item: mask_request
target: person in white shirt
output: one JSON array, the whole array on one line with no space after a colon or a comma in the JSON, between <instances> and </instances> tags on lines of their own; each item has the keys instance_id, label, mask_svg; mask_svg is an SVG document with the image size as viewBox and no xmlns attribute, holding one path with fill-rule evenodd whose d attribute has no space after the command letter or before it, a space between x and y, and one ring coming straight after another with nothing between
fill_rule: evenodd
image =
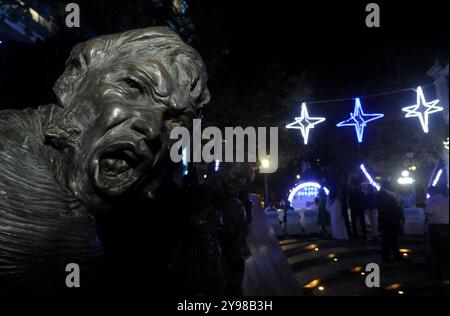
<instances>
[{"instance_id":1,"label":"person in white shirt","mask_svg":"<svg viewBox=\"0 0 450 316\"><path fill-rule=\"evenodd\" d=\"M431 249L434 259L435 277L440 278L448 279L448 266L449 244L449 199L444 189L436 187L431 187L429 190L430 197L427 201L425 210L429 226L429 236Z\"/></svg>"},{"instance_id":2,"label":"person in white shirt","mask_svg":"<svg viewBox=\"0 0 450 316\"><path fill-rule=\"evenodd\" d=\"M344 220L342 209L342 205L341 201L339 197L340 191L336 185L331 190L328 196L327 201L326 207L330 215L330 219L332 234L332 239L348 239L347 233Z\"/></svg>"}]
</instances>

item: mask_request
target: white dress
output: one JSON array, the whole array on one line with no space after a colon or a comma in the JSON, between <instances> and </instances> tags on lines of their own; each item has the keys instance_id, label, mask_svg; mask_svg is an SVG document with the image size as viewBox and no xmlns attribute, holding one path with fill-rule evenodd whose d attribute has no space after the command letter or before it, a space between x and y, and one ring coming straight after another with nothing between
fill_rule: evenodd
<instances>
[{"instance_id":1,"label":"white dress","mask_svg":"<svg viewBox=\"0 0 450 316\"><path fill-rule=\"evenodd\" d=\"M327 209L330 215L330 219L332 232L332 238L337 239L348 239L347 231L346 230L344 220L342 214L342 209L340 201L336 198L332 204L328 198L327 200Z\"/></svg>"}]
</instances>

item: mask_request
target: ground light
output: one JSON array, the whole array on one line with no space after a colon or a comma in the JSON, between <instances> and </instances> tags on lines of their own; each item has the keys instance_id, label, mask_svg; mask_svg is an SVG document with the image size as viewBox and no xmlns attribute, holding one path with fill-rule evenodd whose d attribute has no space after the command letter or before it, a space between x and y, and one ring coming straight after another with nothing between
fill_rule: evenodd
<instances>
[{"instance_id":1,"label":"ground light","mask_svg":"<svg viewBox=\"0 0 450 316\"><path fill-rule=\"evenodd\" d=\"M320 283L320 279L315 279L313 280L304 286L304 288L309 288L311 289L317 287Z\"/></svg>"},{"instance_id":2,"label":"ground light","mask_svg":"<svg viewBox=\"0 0 450 316\"><path fill-rule=\"evenodd\" d=\"M397 283L393 283L395 284L391 284L385 288L388 290L398 290L400 288L401 284Z\"/></svg>"}]
</instances>

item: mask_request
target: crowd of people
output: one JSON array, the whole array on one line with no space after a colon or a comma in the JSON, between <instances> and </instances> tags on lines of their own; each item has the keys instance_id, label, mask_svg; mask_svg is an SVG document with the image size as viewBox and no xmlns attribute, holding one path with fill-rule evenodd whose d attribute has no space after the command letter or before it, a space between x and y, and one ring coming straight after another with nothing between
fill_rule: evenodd
<instances>
[{"instance_id":1,"label":"crowd of people","mask_svg":"<svg viewBox=\"0 0 450 316\"><path fill-rule=\"evenodd\" d=\"M356 181L352 183L349 190L342 190L336 185L331 185L329 193L325 193L324 189L320 189L318 194L314 201L314 207L317 212L317 224L320 230L319 234L323 237L340 240L353 239L367 239L380 240L382 262L392 262L404 259L400 251L398 237L403 233L404 219L404 208L412 205L405 205L401 196L390 181L386 180L382 182L379 190L370 185L363 190L362 185ZM428 189L429 195L425 203L426 224L427 228L426 233L434 263L436 278L448 278L449 206L448 189L444 187L432 187ZM287 201L281 204L284 211L283 222L287 222L286 212L293 209Z\"/></svg>"}]
</instances>

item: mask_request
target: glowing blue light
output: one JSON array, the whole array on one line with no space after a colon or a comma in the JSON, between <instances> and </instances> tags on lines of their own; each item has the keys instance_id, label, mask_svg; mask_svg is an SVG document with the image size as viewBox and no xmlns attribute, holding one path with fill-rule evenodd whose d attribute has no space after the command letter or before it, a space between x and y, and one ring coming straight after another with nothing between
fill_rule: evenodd
<instances>
[{"instance_id":1,"label":"glowing blue light","mask_svg":"<svg viewBox=\"0 0 450 316\"><path fill-rule=\"evenodd\" d=\"M307 145L309 136L309 130L315 126L316 125L325 121L325 117L310 117L305 103L302 103L301 112L301 116L299 117L295 117L295 122L286 125L286 128L291 129L300 129L301 134L304 140L304 144Z\"/></svg>"},{"instance_id":2,"label":"glowing blue light","mask_svg":"<svg viewBox=\"0 0 450 316\"><path fill-rule=\"evenodd\" d=\"M360 99L356 97L355 102L354 112L350 114L350 118L337 124L336 127L341 127L354 126L356 131L358 142L362 144L364 133L364 129L367 125L367 123L384 117L384 114L379 113L367 114L364 113L362 107Z\"/></svg>"},{"instance_id":3,"label":"glowing blue light","mask_svg":"<svg viewBox=\"0 0 450 316\"><path fill-rule=\"evenodd\" d=\"M214 171L218 171L219 169L220 164L220 160L215 160L215 164Z\"/></svg>"},{"instance_id":4,"label":"glowing blue light","mask_svg":"<svg viewBox=\"0 0 450 316\"><path fill-rule=\"evenodd\" d=\"M0 45L4 43L2 42L4 41L0 40Z\"/></svg>"},{"instance_id":5,"label":"glowing blue light","mask_svg":"<svg viewBox=\"0 0 450 316\"><path fill-rule=\"evenodd\" d=\"M321 189L322 187L319 183L315 182L305 182L298 185L294 188L292 189L288 198L289 202L293 203L292 202L294 197L297 193L299 191L306 188L310 188L311 187L316 189L317 191ZM323 187L324 190L327 195L329 194L329 190L325 187Z\"/></svg>"},{"instance_id":6,"label":"glowing blue light","mask_svg":"<svg viewBox=\"0 0 450 316\"><path fill-rule=\"evenodd\" d=\"M376 182L374 181L372 177L369 173L363 163L362 165L361 163L360 168L368 180L370 184L376 188L378 192L379 190L380 192L380 185Z\"/></svg>"},{"instance_id":7,"label":"glowing blue light","mask_svg":"<svg viewBox=\"0 0 450 316\"><path fill-rule=\"evenodd\" d=\"M433 113L443 111L443 107L439 106L435 106L439 103L439 98L429 102L426 102L424 94L422 88L419 86L416 91L417 91L417 100L416 104L402 108L402 111L407 112L404 118L418 117L422 126L424 132L428 134L429 128L429 115Z\"/></svg>"},{"instance_id":8,"label":"glowing blue light","mask_svg":"<svg viewBox=\"0 0 450 316\"><path fill-rule=\"evenodd\" d=\"M437 173L432 183L432 186L435 187L436 187L438 183L443 172L443 169L440 169Z\"/></svg>"}]
</instances>

